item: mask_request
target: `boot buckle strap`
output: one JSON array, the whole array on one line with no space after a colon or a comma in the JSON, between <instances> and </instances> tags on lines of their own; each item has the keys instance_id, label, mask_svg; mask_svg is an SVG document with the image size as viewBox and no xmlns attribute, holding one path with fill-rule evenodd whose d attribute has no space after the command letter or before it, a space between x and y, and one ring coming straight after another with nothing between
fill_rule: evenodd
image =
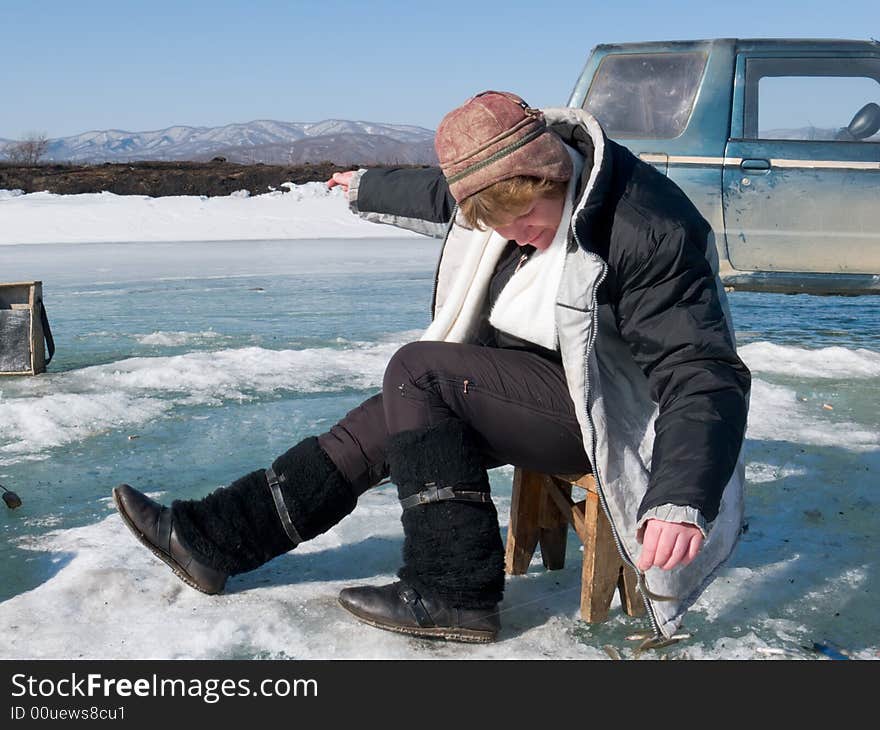
<instances>
[{"instance_id":1,"label":"boot buckle strap","mask_svg":"<svg viewBox=\"0 0 880 730\"><path fill-rule=\"evenodd\" d=\"M426 609L418 592L412 587L402 583L398 588L398 594L403 602L410 610L420 627L433 627L435 623Z\"/></svg>"},{"instance_id":2,"label":"boot buckle strap","mask_svg":"<svg viewBox=\"0 0 880 730\"><path fill-rule=\"evenodd\" d=\"M400 503L404 510L419 505L448 500L461 501L490 502L491 498L487 492L467 491L457 491L450 487L439 487L426 485L427 488L415 494L400 500Z\"/></svg>"},{"instance_id":3,"label":"boot buckle strap","mask_svg":"<svg viewBox=\"0 0 880 730\"><path fill-rule=\"evenodd\" d=\"M280 484L277 476L271 466L265 470L265 472L268 483L280 521L285 532L295 547L304 541L293 524L290 515L284 502Z\"/></svg>"}]
</instances>

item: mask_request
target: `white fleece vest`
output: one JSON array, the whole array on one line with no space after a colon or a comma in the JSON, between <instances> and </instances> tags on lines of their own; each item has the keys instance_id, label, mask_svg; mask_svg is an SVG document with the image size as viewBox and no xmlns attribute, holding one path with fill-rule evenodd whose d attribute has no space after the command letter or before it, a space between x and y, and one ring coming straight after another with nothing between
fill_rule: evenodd
<instances>
[{"instance_id":1,"label":"white fleece vest","mask_svg":"<svg viewBox=\"0 0 880 730\"><path fill-rule=\"evenodd\" d=\"M537 251L513 274L496 299L490 317L490 324L497 329L550 350L558 348L558 336L556 326L556 300L564 267L568 234L572 215L575 184L583 167L583 156L566 145L572 160L574 170L568 185L562 217L552 242L547 249Z\"/></svg>"},{"instance_id":2,"label":"white fleece vest","mask_svg":"<svg viewBox=\"0 0 880 730\"><path fill-rule=\"evenodd\" d=\"M569 226L572 216L575 185L583 166L583 156L566 145L573 164L573 174L568 184L562 216L553 240L547 249L535 252L523 266L519 268L505 285L493 306L489 321L492 326L518 338L551 350L557 349L558 339L556 328L556 298L564 267ZM463 342L468 340L473 325L487 297L489 284L508 240L493 230L483 231L474 229L462 247L462 259L453 284L434 320L420 339L425 340Z\"/></svg>"}]
</instances>

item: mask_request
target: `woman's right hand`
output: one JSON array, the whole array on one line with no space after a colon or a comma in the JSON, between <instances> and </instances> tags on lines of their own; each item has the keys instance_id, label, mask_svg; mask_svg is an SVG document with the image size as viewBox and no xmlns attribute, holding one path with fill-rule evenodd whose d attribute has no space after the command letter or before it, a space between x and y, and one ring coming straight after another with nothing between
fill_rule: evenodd
<instances>
[{"instance_id":1,"label":"woman's right hand","mask_svg":"<svg viewBox=\"0 0 880 730\"><path fill-rule=\"evenodd\" d=\"M355 171L347 171L345 172L339 172L332 175L331 179L326 182L327 187L331 189L336 186L341 186L343 191L348 194L351 181Z\"/></svg>"}]
</instances>

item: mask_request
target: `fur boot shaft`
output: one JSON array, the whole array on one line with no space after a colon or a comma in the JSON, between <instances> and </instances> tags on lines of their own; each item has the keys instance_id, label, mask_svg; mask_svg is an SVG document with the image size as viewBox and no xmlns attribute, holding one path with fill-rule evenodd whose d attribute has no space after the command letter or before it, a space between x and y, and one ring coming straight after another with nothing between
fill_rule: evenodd
<instances>
[{"instance_id":1,"label":"fur boot shaft","mask_svg":"<svg viewBox=\"0 0 880 730\"><path fill-rule=\"evenodd\" d=\"M357 501L357 495L352 486L337 469L333 462L320 446L317 437L309 437L290 449L275 460L272 467L279 479L285 504L295 527L305 541L327 531L355 509Z\"/></svg>"},{"instance_id":2,"label":"fur boot shaft","mask_svg":"<svg viewBox=\"0 0 880 730\"><path fill-rule=\"evenodd\" d=\"M459 608L492 608L502 600L504 585L503 550L496 509L492 502L444 500L415 506L405 509L401 517L404 533L403 566L398 573L399 577L420 592ZM392 480L397 484L399 497L403 499L424 490L426 484L488 494L489 485L482 455L476 445L474 436L459 420L448 420L429 428L399 433L390 438L387 457Z\"/></svg>"},{"instance_id":3,"label":"fur boot shaft","mask_svg":"<svg viewBox=\"0 0 880 730\"><path fill-rule=\"evenodd\" d=\"M249 474L199 500L175 500L171 506L173 518L180 537L199 560L216 569L234 575L255 569L269 560L292 549L294 545L284 530L269 487L264 470L260 469ZM356 497L350 486L318 444L317 439L313 437L304 440L274 461L273 468L278 476L284 502L294 525L303 539L309 539L328 530L354 509Z\"/></svg>"}]
</instances>

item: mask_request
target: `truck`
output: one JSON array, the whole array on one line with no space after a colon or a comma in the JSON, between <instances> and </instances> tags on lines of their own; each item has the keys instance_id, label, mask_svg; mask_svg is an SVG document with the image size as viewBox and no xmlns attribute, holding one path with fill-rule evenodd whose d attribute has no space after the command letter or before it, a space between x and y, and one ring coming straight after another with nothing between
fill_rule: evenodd
<instances>
[{"instance_id":1,"label":"truck","mask_svg":"<svg viewBox=\"0 0 880 730\"><path fill-rule=\"evenodd\" d=\"M712 226L721 280L728 290L850 295L880 293L880 44L876 40L784 39L728 39L602 44L592 50L567 105L585 109L597 118L609 136L658 169L682 188Z\"/></svg>"}]
</instances>

